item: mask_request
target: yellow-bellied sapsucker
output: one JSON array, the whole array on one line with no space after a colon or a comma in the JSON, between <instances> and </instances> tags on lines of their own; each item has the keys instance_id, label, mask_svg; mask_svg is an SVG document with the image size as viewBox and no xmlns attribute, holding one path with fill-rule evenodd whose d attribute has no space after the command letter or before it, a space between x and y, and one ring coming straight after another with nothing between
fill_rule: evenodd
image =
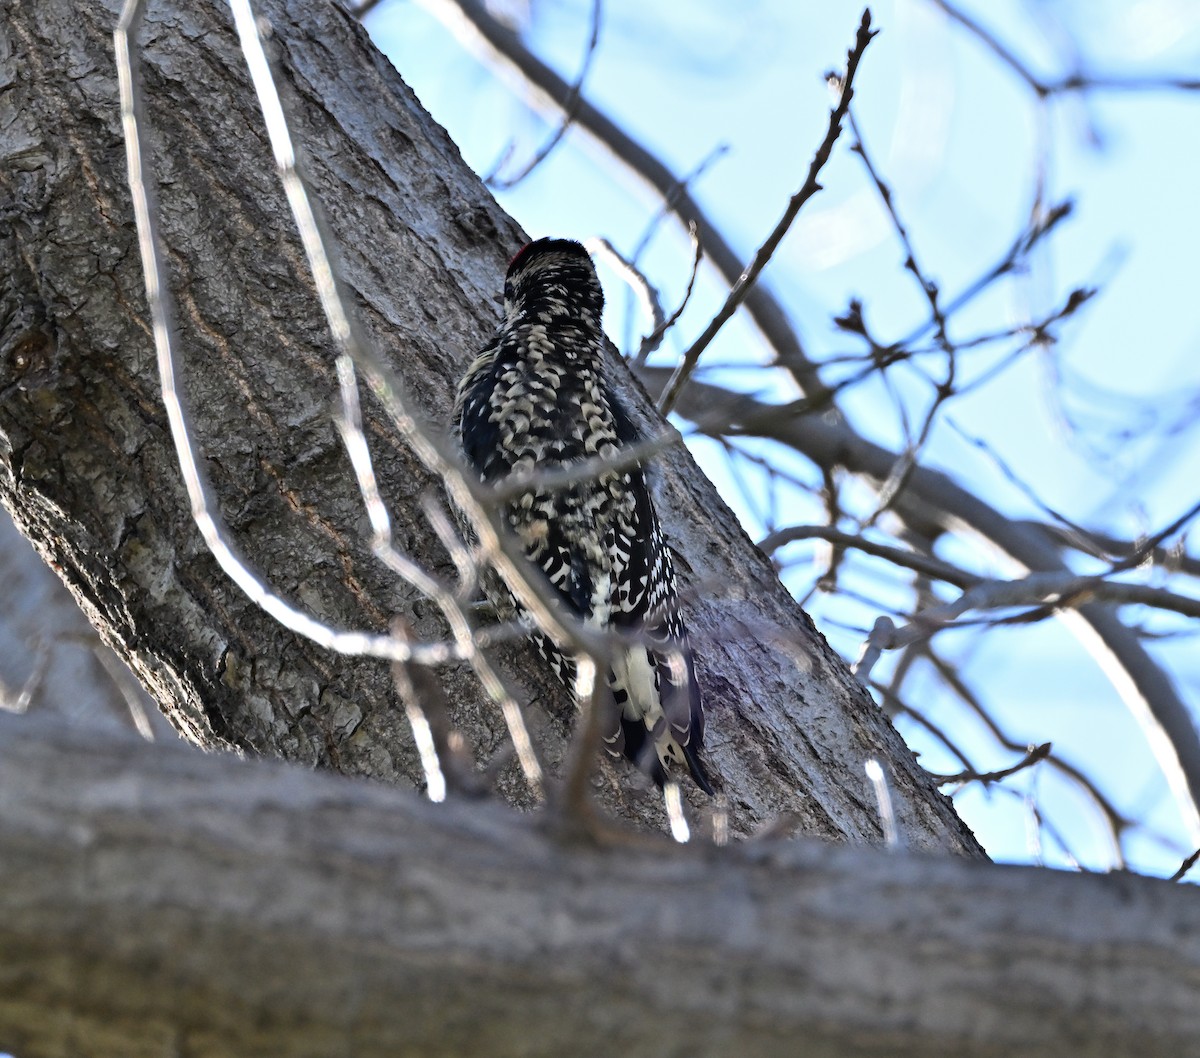
<instances>
[{"instance_id":1,"label":"yellow-bellied sapsucker","mask_svg":"<svg viewBox=\"0 0 1200 1058\"><path fill-rule=\"evenodd\" d=\"M614 756L626 756L664 786L672 763L684 765L704 792L713 792L699 756L705 726L702 701L679 605L673 563L640 465L625 465L553 489L534 486L504 507L503 514L533 565L542 571L569 611L594 628L614 632L610 685L620 714L603 734L606 749ZM579 242L545 238L527 245L510 263L504 287L504 318L495 338L476 359L459 384L452 429L469 465L484 482L497 483L516 473L554 472L590 459L611 459L642 438L604 377L605 338L601 329L603 293L590 256ZM538 649L567 686L574 686L572 658L537 628L530 633ZM500 615L522 614L504 585L484 582L488 595Z\"/></svg>"}]
</instances>

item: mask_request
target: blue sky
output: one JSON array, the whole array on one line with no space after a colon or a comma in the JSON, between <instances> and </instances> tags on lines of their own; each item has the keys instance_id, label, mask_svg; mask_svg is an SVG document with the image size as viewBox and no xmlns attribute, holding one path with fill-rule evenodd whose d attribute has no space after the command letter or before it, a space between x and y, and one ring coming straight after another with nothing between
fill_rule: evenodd
<instances>
[{"instance_id":1,"label":"blue sky","mask_svg":"<svg viewBox=\"0 0 1200 1058\"><path fill-rule=\"evenodd\" d=\"M867 149L891 188L923 268L949 295L1000 257L1030 212L1039 165L1047 203L1073 197L1076 211L1034 259L1031 272L997 286L953 324L960 336L1044 315L1077 286L1101 285L1102 295L1060 329L1056 346L1029 353L975 394L955 399L934 431L924 461L949 472L1013 518L1040 517L1037 499L1090 526L1128 537L1165 525L1195 503L1200 467L1195 425L1200 389L1200 309L1194 292L1200 221L1194 190L1200 163L1200 93L1109 92L1038 107L1029 88L928 0L896 0L871 5L878 29L856 83L855 112ZM609 0L586 94L682 174L724 146L693 190L747 258L799 185L827 120L830 97L821 75L844 63L862 8L762 0L741 5L736 19L716 0L649 5ZM1059 622L983 635L962 630L938 638L1016 738L1047 742L1098 777L1121 809L1149 824L1125 846L1133 867L1170 874L1191 846L1141 733L1106 677ZM863 299L873 332L894 339L925 317L925 303L879 201L845 135L821 180L826 189L807 205L764 277L787 305L811 355L820 359L857 349L831 322L853 296ZM520 88L483 65L419 5L384 3L366 21L376 40L478 172L487 173L510 148L515 164L535 150L558 121L532 108ZM1107 73L1148 71L1200 76L1200 7L1189 0L1029 3L962 4L1043 77L1063 71L1062 30L1079 41L1089 68ZM583 136L571 131L550 159L499 201L533 235L606 236L630 251L659 204ZM1068 783L1038 767L991 795L970 787L958 796L960 810L997 858L1070 863L1051 841L1031 845L1027 793L1033 793L1086 867L1102 870L1113 862L1106 837ZM532 49L570 80L576 74L589 32L591 0L541 0L525 24ZM781 383L745 369L765 355L750 328L736 319L704 356L723 382L788 395ZM683 293L690 259L684 234L665 224L641 262L671 307ZM844 405L860 432L894 447L903 442L899 420L883 387L868 383L848 393ZM861 602L817 596L808 605L822 631L851 658L873 616ZM1002 751L929 682L921 700L992 768L1014 761ZM1189 702L1200 700L1200 666L1193 634L1154 645ZM695 299L661 354L666 361L702 329L723 290L703 273ZM739 496L714 445L699 441L692 448L755 537L764 531L753 505ZM895 387L918 421L930 387L915 374L896 372ZM919 731L900 725L932 771L956 771L953 760ZM796 489L781 524L824 520L821 507ZM802 594L811 580L810 545L796 545L787 583ZM630 329L618 283L610 283L609 330L619 342ZM971 566L1006 575L1014 571L966 544ZM1164 632L1188 631L1183 621L1132 614ZM965 376L997 360L973 354L963 360ZM1008 482L1001 461L1026 488Z\"/></svg>"}]
</instances>

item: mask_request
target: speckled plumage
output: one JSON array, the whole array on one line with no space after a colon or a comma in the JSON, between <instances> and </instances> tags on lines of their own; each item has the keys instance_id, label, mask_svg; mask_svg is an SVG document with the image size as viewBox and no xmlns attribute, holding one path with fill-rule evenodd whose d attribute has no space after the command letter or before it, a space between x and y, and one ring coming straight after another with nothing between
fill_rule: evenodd
<instances>
[{"instance_id":1,"label":"speckled plumage","mask_svg":"<svg viewBox=\"0 0 1200 1058\"><path fill-rule=\"evenodd\" d=\"M541 569L571 612L595 628L616 630L625 645L616 648L609 680L621 718L603 737L610 753L632 759L662 786L673 763L685 765L700 788L713 792L698 755L704 732L703 708L685 628L680 615L674 568L640 465L616 470L554 490L533 489L506 506L504 514L534 565ZM590 258L580 243L544 238L528 245L511 261L505 284L505 315L495 339L479 355L460 382L453 415L453 432L468 462L484 482L499 482L515 472L551 471L595 457L611 457L642 438L603 377L605 340L600 324L604 296ZM569 687L573 685L574 663L537 629L531 635L540 652ZM520 609L501 583L487 585L489 597L501 615Z\"/></svg>"}]
</instances>

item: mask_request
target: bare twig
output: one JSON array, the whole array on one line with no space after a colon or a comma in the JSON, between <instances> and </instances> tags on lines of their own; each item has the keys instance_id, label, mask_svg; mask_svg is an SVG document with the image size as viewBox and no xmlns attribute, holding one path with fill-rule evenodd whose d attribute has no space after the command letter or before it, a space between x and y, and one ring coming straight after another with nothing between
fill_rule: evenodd
<instances>
[{"instance_id":1,"label":"bare twig","mask_svg":"<svg viewBox=\"0 0 1200 1058\"><path fill-rule=\"evenodd\" d=\"M592 481L606 474L639 465L673 445L683 442L681 434L667 423L659 434L604 455L594 456L553 470L516 471L488 486L483 494L491 504L500 505L511 501L531 491L553 491L566 488L583 481Z\"/></svg>"},{"instance_id":2,"label":"bare twig","mask_svg":"<svg viewBox=\"0 0 1200 1058\"><path fill-rule=\"evenodd\" d=\"M915 278L929 304L930 316L935 328L935 337L942 349L952 355L955 349L948 340L946 317L940 304L938 285L923 272L918 262L915 249L907 229L898 213L892 192L875 167L867 150L852 109L847 107L846 117L849 127L855 138L850 150L859 155L868 174L891 221L894 230L905 252L904 268Z\"/></svg>"},{"instance_id":3,"label":"bare twig","mask_svg":"<svg viewBox=\"0 0 1200 1058\"><path fill-rule=\"evenodd\" d=\"M644 364L650 354L660 346L665 335L676 323L686 308L691 298L703 255L703 249L695 222L689 222L689 234L693 250L693 260L690 277L683 297L679 305L670 317L659 323L652 332L643 338L634 360L635 365Z\"/></svg>"},{"instance_id":4,"label":"bare twig","mask_svg":"<svg viewBox=\"0 0 1200 1058\"><path fill-rule=\"evenodd\" d=\"M898 213L891 190L879 174L870 157L852 111L847 109L847 119L856 141L850 149L859 155L892 223L893 228L905 252L904 268L913 275L929 305L929 315L934 327L935 340L945 357L945 372L942 381L936 387L933 401L926 412L918 437L912 438L905 417L905 434L909 441L879 491L876 508L862 523L869 527L888 509L908 479L932 430L938 411L954 393L957 368L957 347L951 342L947 333L947 320L940 303L938 285L923 272L918 262L915 249L907 229ZM903 415L903 404L897 399Z\"/></svg>"},{"instance_id":5,"label":"bare twig","mask_svg":"<svg viewBox=\"0 0 1200 1058\"><path fill-rule=\"evenodd\" d=\"M130 191L134 209L163 395L177 455L192 506L193 518L209 549L225 573L261 608L290 630L338 653L399 659L416 658L425 663L438 663L458 657L457 646L444 643L401 645L390 636L333 629L296 609L276 594L237 551L212 499L211 488L199 461L184 400L176 384L177 369L173 337L175 333L173 301L164 278L155 184L147 169L148 150L142 131L146 119L142 116L140 63L132 46L142 20L144 0L127 0L114 34Z\"/></svg>"},{"instance_id":6,"label":"bare twig","mask_svg":"<svg viewBox=\"0 0 1200 1058\"><path fill-rule=\"evenodd\" d=\"M1071 870L1079 872L1083 870L1081 863L1063 833L1048 817L1034 797L1027 795L1022 798L1023 803L1031 818L1029 831L1033 848L1033 859L1036 864L1044 866L1045 862L1041 835L1045 834L1057 843ZM1117 866L1123 870L1125 864L1121 861ZM1005 787L998 787L1003 792Z\"/></svg>"},{"instance_id":7,"label":"bare twig","mask_svg":"<svg viewBox=\"0 0 1200 1058\"><path fill-rule=\"evenodd\" d=\"M431 802L442 802L446 796L446 779L441 764L441 759L431 725L412 682L413 668L402 662L394 662L392 668L393 676L399 697L403 702L426 781L426 795Z\"/></svg>"},{"instance_id":8,"label":"bare twig","mask_svg":"<svg viewBox=\"0 0 1200 1058\"><path fill-rule=\"evenodd\" d=\"M458 579L457 598L464 600L475 599L480 571L473 555L456 530L437 498L427 492L420 497L422 511L439 540L446 549L455 567Z\"/></svg>"},{"instance_id":9,"label":"bare twig","mask_svg":"<svg viewBox=\"0 0 1200 1058\"><path fill-rule=\"evenodd\" d=\"M974 713L1002 746L1014 752L1027 752L1028 745L1007 735L976 694L969 688L953 665L949 664L935 651L927 646L923 648L923 654L954 695ZM1124 856L1121 843L1122 836L1132 824L1085 774L1076 766L1062 759L1051 750L1045 758L1047 765L1064 775L1088 796L1104 817L1110 833L1115 858L1119 866L1124 866Z\"/></svg>"},{"instance_id":10,"label":"bare twig","mask_svg":"<svg viewBox=\"0 0 1200 1058\"><path fill-rule=\"evenodd\" d=\"M491 772L476 772L473 755L469 752L462 734L452 727L449 705L443 687L429 667L396 661L392 666L393 679L411 725L426 778L427 794L431 801L441 801L448 792L474 797L484 795L490 788ZM399 617L392 622L393 633L400 639L410 634L407 624Z\"/></svg>"},{"instance_id":11,"label":"bare twig","mask_svg":"<svg viewBox=\"0 0 1200 1058\"><path fill-rule=\"evenodd\" d=\"M838 138L853 95L853 83L859 64L867 46L876 34L871 28L870 10L864 10L854 45L849 51L845 73L838 77L839 99L830 114L826 136L813 157L804 183L790 201L783 215L769 236L760 246L749 264L741 273L732 286L725 302L702 333L691 345L663 390L658 402L659 411L665 415L673 408L680 390L694 369L701 355L742 302L786 234L804 204L822 188L817 179Z\"/></svg>"},{"instance_id":12,"label":"bare twig","mask_svg":"<svg viewBox=\"0 0 1200 1058\"><path fill-rule=\"evenodd\" d=\"M1028 227L1018 235L998 262L986 270L944 305L943 313L948 319L973 301L999 279L1014 272L1020 261L1024 258L1065 220L1074 214L1074 202L1067 200L1049 209L1037 213ZM897 345L909 346L926 334L934 325L932 320L927 320L907 335Z\"/></svg>"},{"instance_id":13,"label":"bare twig","mask_svg":"<svg viewBox=\"0 0 1200 1058\"><path fill-rule=\"evenodd\" d=\"M1093 90L1118 91L1200 90L1200 79L1185 77L1144 77L1124 75L1088 74L1079 71L1052 81L1040 78L990 31L947 0L930 0L933 4L971 33L1019 77L1041 100L1060 94Z\"/></svg>"},{"instance_id":14,"label":"bare twig","mask_svg":"<svg viewBox=\"0 0 1200 1058\"><path fill-rule=\"evenodd\" d=\"M820 539L842 548L854 549L963 588L979 583L985 579L931 556L875 542L864 537L823 525L803 525L777 530L762 539L758 545L768 555L793 542L810 539Z\"/></svg>"},{"instance_id":15,"label":"bare twig","mask_svg":"<svg viewBox=\"0 0 1200 1058\"><path fill-rule=\"evenodd\" d=\"M602 18L602 0L592 0L592 9L590 35L581 67L568 95L561 105L562 115L557 128L526 164L510 177L499 177L498 172L506 159L502 159L485 179L485 184L498 191L510 190L523 180L548 157L565 135L573 122L580 103L582 88L590 71L598 45Z\"/></svg>"},{"instance_id":16,"label":"bare twig","mask_svg":"<svg viewBox=\"0 0 1200 1058\"><path fill-rule=\"evenodd\" d=\"M1120 605L1131 604L1147 605L1193 617L1200 617L1200 600L1147 585L1110 581L1098 576L1082 576L1069 573L1035 573L1017 580L979 580L955 600L916 612L908 623L898 627L887 615L877 619L852 670L865 680L884 651L896 650L927 639L939 631L957 624L962 615L973 610L991 610L1018 607L1046 607L1050 610L1072 608L1098 601Z\"/></svg>"},{"instance_id":17,"label":"bare twig","mask_svg":"<svg viewBox=\"0 0 1200 1058\"><path fill-rule=\"evenodd\" d=\"M885 773L879 762L873 758L865 762L865 771L874 791L886 848L897 849L903 847L903 842L898 828L894 809Z\"/></svg>"},{"instance_id":18,"label":"bare twig","mask_svg":"<svg viewBox=\"0 0 1200 1058\"><path fill-rule=\"evenodd\" d=\"M615 271L635 295L649 321L652 332L657 330L664 325L665 319L659 292L639 268L617 250L607 238L586 239L584 244L589 253L600 258Z\"/></svg>"},{"instance_id":19,"label":"bare twig","mask_svg":"<svg viewBox=\"0 0 1200 1058\"><path fill-rule=\"evenodd\" d=\"M1173 882L1182 880L1200 858L1200 850L1199 848L1183 861L1180 867L1168 880Z\"/></svg>"},{"instance_id":20,"label":"bare twig","mask_svg":"<svg viewBox=\"0 0 1200 1058\"><path fill-rule=\"evenodd\" d=\"M1077 607L1088 602L1101 601L1118 605L1146 605L1191 617L1200 617L1200 600L1148 585L1111 581L1099 576L1085 576L1067 573L1034 573L1016 580L981 580L966 590L956 600L918 612L906 626L887 629L877 624L870 641L882 650L893 650L921 640L951 625L968 611L1049 605L1057 609Z\"/></svg>"},{"instance_id":21,"label":"bare twig","mask_svg":"<svg viewBox=\"0 0 1200 1058\"><path fill-rule=\"evenodd\" d=\"M278 168L330 330L340 351L336 363L343 412L337 425L353 467L373 531L373 552L387 567L437 604L451 629L460 656L470 660L486 691L499 704L527 781L537 797L540 793L542 775L520 707L478 650L469 623L456 594L394 547L389 516L379 491L362 422L355 363L372 359L359 337L341 293L328 238L319 223L314 204L298 166L280 97L264 50L249 0L231 0L241 41L264 116ZM415 736L423 730L423 720L408 707ZM422 433L415 424L410 432ZM431 797L435 779L430 778ZM434 775L427 766L427 777Z\"/></svg>"},{"instance_id":22,"label":"bare twig","mask_svg":"<svg viewBox=\"0 0 1200 1058\"><path fill-rule=\"evenodd\" d=\"M1096 558L1123 559L1139 553L1138 566L1148 561L1171 572L1179 572L1192 577L1200 577L1200 559L1177 546L1165 547L1160 543L1149 549L1145 549L1145 541L1130 541L1088 529L1073 529L1031 521L1020 523L1034 531L1041 532L1060 545Z\"/></svg>"},{"instance_id":23,"label":"bare twig","mask_svg":"<svg viewBox=\"0 0 1200 1058\"><path fill-rule=\"evenodd\" d=\"M1115 573L1134 568L1142 563L1146 557L1152 554L1164 540L1173 535L1200 513L1200 502L1197 503L1160 531L1137 543L1128 555L1114 564L1109 572Z\"/></svg>"},{"instance_id":24,"label":"bare twig","mask_svg":"<svg viewBox=\"0 0 1200 1058\"><path fill-rule=\"evenodd\" d=\"M991 33L947 0L930 0L934 5L939 8L950 18L961 25L975 36L986 46L1006 65L1041 96L1048 95L1048 90L1026 65Z\"/></svg>"},{"instance_id":25,"label":"bare twig","mask_svg":"<svg viewBox=\"0 0 1200 1058\"><path fill-rule=\"evenodd\" d=\"M988 784L1002 780L1048 758L1052 748L1051 743L1046 742L1036 746L1031 746L1023 758L1015 764L1007 768L982 773L969 769L950 775L946 775L930 773L930 777L940 785L956 783L977 782Z\"/></svg>"},{"instance_id":26,"label":"bare twig","mask_svg":"<svg viewBox=\"0 0 1200 1058\"><path fill-rule=\"evenodd\" d=\"M911 705L900 700L891 688L872 679L869 686L879 697L883 707L890 717L905 716L924 729L944 746L946 750L962 763L964 771L975 772L973 764L966 754L943 728Z\"/></svg>"}]
</instances>

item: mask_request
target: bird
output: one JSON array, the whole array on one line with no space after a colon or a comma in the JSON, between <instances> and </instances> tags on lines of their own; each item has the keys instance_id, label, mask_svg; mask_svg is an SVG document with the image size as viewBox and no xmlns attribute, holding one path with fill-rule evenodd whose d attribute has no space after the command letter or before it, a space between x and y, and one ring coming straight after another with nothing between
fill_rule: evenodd
<instances>
[{"instance_id":1,"label":"bird","mask_svg":"<svg viewBox=\"0 0 1200 1058\"><path fill-rule=\"evenodd\" d=\"M630 760L664 790L676 768L685 768L698 787L710 796L714 790L700 756L705 732L704 706L680 605L675 569L641 462L602 466L645 438L614 391L605 365L612 362L601 323L605 297L592 260L584 245L566 238L542 238L525 245L509 263L503 290L503 317L495 336L476 357L458 384L450 430L470 471L483 483L498 484L514 476L568 470L587 460L599 460L601 473L580 476L556 487L532 486L517 497L507 496L500 516L568 612L591 630L613 634L607 678L615 708L600 734L609 755ZM567 645L558 643L536 626L506 585L496 576L482 578L484 591L497 615L525 621L534 646L568 688L574 687L575 663Z\"/></svg>"}]
</instances>

